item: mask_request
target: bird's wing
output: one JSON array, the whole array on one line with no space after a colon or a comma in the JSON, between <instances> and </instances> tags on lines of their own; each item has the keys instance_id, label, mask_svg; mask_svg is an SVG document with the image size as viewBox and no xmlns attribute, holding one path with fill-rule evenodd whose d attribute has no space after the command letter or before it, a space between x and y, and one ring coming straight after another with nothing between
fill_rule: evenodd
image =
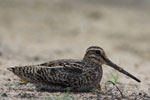
<instances>
[{"instance_id":1,"label":"bird's wing","mask_svg":"<svg viewBox=\"0 0 150 100\"><path fill-rule=\"evenodd\" d=\"M70 86L72 80L73 81L77 81L77 80L79 77L83 72L82 68L79 67L71 64L69 63L64 66L65 65L54 66L48 67L50 66L39 65L35 66L37 65L29 66L19 67L15 67L9 68L7 69L11 71L21 78L29 82L34 83L38 83L36 84L40 83L57 85L62 86L60 85L66 86L64 85L69 86ZM81 64L80 66L82 66Z\"/></svg>"}]
</instances>

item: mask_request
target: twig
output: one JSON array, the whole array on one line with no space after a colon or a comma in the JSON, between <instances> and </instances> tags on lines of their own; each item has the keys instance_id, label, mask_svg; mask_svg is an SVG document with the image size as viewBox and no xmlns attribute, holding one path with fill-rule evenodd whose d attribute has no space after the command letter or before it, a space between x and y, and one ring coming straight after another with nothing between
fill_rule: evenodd
<instances>
[{"instance_id":1,"label":"twig","mask_svg":"<svg viewBox=\"0 0 150 100\"><path fill-rule=\"evenodd\" d=\"M124 96L121 91L115 83L111 81L107 81L106 83L110 83L114 85L120 93L122 97L123 99L124 97Z\"/></svg>"}]
</instances>

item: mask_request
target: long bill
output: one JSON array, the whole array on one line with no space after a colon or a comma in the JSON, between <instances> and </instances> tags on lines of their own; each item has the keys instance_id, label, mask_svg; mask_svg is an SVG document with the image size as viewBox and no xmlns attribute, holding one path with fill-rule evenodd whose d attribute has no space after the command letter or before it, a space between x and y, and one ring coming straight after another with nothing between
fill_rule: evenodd
<instances>
[{"instance_id":1,"label":"long bill","mask_svg":"<svg viewBox=\"0 0 150 100\"><path fill-rule=\"evenodd\" d=\"M112 62L107 58L106 60L105 58L106 64L107 65L114 68L115 69L124 74L130 77L138 82L142 82L140 80L128 72L126 71L122 68L118 66Z\"/></svg>"}]
</instances>

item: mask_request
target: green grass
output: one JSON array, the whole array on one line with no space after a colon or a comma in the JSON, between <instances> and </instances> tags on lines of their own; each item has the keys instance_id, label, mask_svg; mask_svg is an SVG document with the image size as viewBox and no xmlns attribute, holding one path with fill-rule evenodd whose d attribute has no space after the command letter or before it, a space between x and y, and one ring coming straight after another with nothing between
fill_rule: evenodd
<instances>
[{"instance_id":1,"label":"green grass","mask_svg":"<svg viewBox=\"0 0 150 100\"><path fill-rule=\"evenodd\" d=\"M113 70L109 72L111 73L107 76L107 80L110 81L115 82L113 83L118 83L119 77L119 75L117 71Z\"/></svg>"},{"instance_id":2,"label":"green grass","mask_svg":"<svg viewBox=\"0 0 150 100\"><path fill-rule=\"evenodd\" d=\"M113 71L109 74L111 74L112 81L115 83L117 83L119 79L119 75L118 72L114 71Z\"/></svg>"},{"instance_id":3,"label":"green grass","mask_svg":"<svg viewBox=\"0 0 150 100\"><path fill-rule=\"evenodd\" d=\"M117 71L114 70L110 72L110 79L106 82L105 83L105 88L109 86L107 85L113 84L111 85L115 86L120 93L123 99L124 97L124 95L123 95L121 90L120 90L116 84L117 82L118 84L119 76L119 75Z\"/></svg>"}]
</instances>

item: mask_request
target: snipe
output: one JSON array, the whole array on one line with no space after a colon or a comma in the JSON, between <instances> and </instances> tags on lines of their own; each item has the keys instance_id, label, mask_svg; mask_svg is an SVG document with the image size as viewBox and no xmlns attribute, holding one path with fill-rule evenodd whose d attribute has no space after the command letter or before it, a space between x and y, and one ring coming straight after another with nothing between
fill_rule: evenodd
<instances>
[{"instance_id":1,"label":"snipe","mask_svg":"<svg viewBox=\"0 0 150 100\"><path fill-rule=\"evenodd\" d=\"M53 91L66 91L69 87L70 89L70 91L77 92L86 92L94 90L98 87L102 77L103 72L102 69L102 65L105 64L112 67L122 73L132 78L138 82L140 82L141 81L129 73L112 62L107 58L103 49L97 46L90 46L86 51L86 53L83 59L81 60L74 60L68 59L56 60L45 63L44 63L37 65L25 66L11 67L7 69L10 71L11 71L19 77L24 80L31 83L35 84L37 88L46 89L44 90Z\"/></svg>"}]
</instances>

